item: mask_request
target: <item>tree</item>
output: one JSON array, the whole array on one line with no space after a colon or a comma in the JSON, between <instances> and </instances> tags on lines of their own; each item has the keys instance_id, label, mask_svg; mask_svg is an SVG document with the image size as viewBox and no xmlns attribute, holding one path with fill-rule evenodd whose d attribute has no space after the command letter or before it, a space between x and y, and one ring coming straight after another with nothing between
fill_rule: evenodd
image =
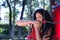
<instances>
[{"instance_id":1,"label":"tree","mask_svg":"<svg viewBox=\"0 0 60 40\"><path fill-rule=\"evenodd\" d=\"M44 4L44 7L46 7L46 9L48 9L49 10L49 4L47 4L47 2L45 2L45 1L43 2L43 0L6 0L3 2L3 5L5 5L4 8L9 8L9 12L6 12L7 16L5 16L9 18L9 24L8 25L10 26L8 28L11 34L12 32L13 36L10 37L14 38L15 35L14 35L14 32L17 33L18 35L21 35L20 32L17 32L21 30L18 30L18 26L15 25L15 22L17 17L16 16L18 16L18 14L21 14L21 16L20 16L21 18L20 19L24 18L23 19L25 19L28 20L29 18L32 19L32 15L34 10L35 11L36 8L40 8L40 7L43 7L43 4ZM23 32L22 33L26 32L26 31L28 31L28 30L26 30L26 27L20 28L23 29ZM20 8L22 7L22 10L21 11L18 9L17 8L19 7ZM26 17L21 17L24 16L24 14L26 14ZM49 0L46 0L46 1L49 1ZM18 7L16 6L19 5ZM6 30L8 32L8 30ZM7 26L6 27L7 28ZM29 29L27 28L27 29ZM20 38L20 36L19 37ZM8 14L7 13L8 13ZM28 18L28 19L27 19ZM16 26L16 27L15 26ZM15 31L16 31L16 32ZM26 34L27 34L27 33ZM22 34L23 35L23 34ZM24 34L25 35L25 34Z\"/></svg>"}]
</instances>

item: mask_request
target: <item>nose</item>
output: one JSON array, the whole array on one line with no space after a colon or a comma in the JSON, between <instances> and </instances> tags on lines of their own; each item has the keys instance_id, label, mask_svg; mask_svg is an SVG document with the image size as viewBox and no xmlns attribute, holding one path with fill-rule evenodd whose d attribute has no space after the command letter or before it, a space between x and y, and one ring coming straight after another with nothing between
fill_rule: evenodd
<instances>
[{"instance_id":1,"label":"nose","mask_svg":"<svg viewBox=\"0 0 60 40\"><path fill-rule=\"evenodd\" d=\"M39 21L39 18L35 19L38 21Z\"/></svg>"}]
</instances>

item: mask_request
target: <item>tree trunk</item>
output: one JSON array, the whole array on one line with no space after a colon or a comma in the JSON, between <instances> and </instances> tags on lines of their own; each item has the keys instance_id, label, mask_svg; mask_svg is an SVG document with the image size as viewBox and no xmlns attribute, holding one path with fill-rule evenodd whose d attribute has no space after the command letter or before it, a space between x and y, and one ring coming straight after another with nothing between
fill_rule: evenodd
<instances>
[{"instance_id":1,"label":"tree trunk","mask_svg":"<svg viewBox=\"0 0 60 40\"><path fill-rule=\"evenodd\" d=\"M9 31L11 32L9 32L11 39L12 37L11 33L12 23L12 11L11 6L8 0L6 0L7 4L9 8Z\"/></svg>"},{"instance_id":2,"label":"tree trunk","mask_svg":"<svg viewBox=\"0 0 60 40\"><path fill-rule=\"evenodd\" d=\"M18 27L18 40L22 40L21 39L22 34L21 33L23 29L22 27ZM23 14L25 6L25 4L26 0L23 0L22 6L22 10L20 20L24 19L23 18Z\"/></svg>"}]
</instances>

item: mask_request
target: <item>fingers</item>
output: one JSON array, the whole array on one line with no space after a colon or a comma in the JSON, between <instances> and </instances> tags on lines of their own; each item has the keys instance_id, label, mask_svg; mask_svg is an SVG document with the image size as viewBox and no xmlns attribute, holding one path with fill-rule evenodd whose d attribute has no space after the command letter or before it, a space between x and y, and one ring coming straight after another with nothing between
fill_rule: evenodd
<instances>
[{"instance_id":1,"label":"fingers","mask_svg":"<svg viewBox=\"0 0 60 40\"><path fill-rule=\"evenodd\" d=\"M28 22L27 25L27 26L32 28L33 24L32 22Z\"/></svg>"},{"instance_id":2,"label":"fingers","mask_svg":"<svg viewBox=\"0 0 60 40\"><path fill-rule=\"evenodd\" d=\"M42 24L37 21L35 22L34 23L34 28L37 29L41 28L41 26Z\"/></svg>"}]
</instances>

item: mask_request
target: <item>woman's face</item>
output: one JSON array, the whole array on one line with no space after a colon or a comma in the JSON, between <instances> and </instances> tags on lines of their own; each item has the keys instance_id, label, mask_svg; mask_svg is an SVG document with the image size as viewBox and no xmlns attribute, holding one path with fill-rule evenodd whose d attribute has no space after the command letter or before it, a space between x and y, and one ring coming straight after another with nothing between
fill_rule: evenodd
<instances>
[{"instance_id":1,"label":"woman's face","mask_svg":"<svg viewBox=\"0 0 60 40\"><path fill-rule=\"evenodd\" d=\"M36 13L36 20L39 21L43 21L43 17L40 13Z\"/></svg>"}]
</instances>

